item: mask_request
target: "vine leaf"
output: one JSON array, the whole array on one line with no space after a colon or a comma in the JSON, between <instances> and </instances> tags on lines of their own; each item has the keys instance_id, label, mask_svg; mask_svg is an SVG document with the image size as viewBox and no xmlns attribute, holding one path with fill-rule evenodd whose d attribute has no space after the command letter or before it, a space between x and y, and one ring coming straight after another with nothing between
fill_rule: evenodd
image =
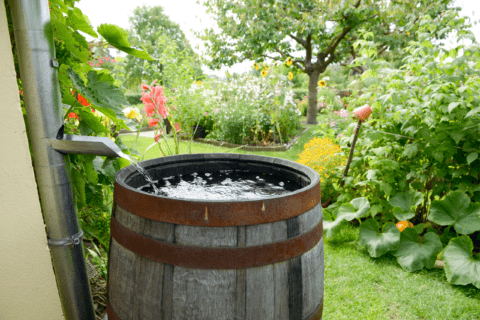
<instances>
[{"instance_id":1,"label":"vine leaf","mask_svg":"<svg viewBox=\"0 0 480 320\"><path fill-rule=\"evenodd\" d=\"M375 257L379 257L385 254L389 251L393 251L398 249L400 241L400 232L393 222L389 222L385 223L382 228L382 233L379 232L379 226L376 220L372 219L368 219L360 225L360 239L359 243L364 246L366 246L370 256Z\"/></svg>"},{"instance_id":2,"label":"vine leaf","mask_svg":"<svg viewBox=\"0 0 480 320\"><path fill-rule=\"evenodd\" d=\"M157 60L152 57L145 51L132 48L128 40L128 33L123 29L115 25L111 24L101 24L97 29L98 33L99 33L104 37L107 42L118 49L138 58L146 60Z\"/></svg>"},{"instance_id":3,"label":"vine leaf","mask_svg":"<svg viewBox=\"0 0 480 320\"><path fill-rule=\"evenodd\" d=\"M410 219L416 215L411 208L418 206L424 199L422 193L411 190L407 192L398 193L390 199L389 203L394 207L392 211L395 217L400 221L405 221Z\"/></svg>"},{"instance_id":4,"label":"vine leaf","mask_svg":"<svg viewBox=\"0 0 480 320\"><path fill-rule=\"evenodd\" d=\"M400 242L398 250L392 254L397 258L397 261L403 269L410 272L422 270L424 267L429 268L433 268L438 254L443 248L442 244L438 235L433 232L429 232L424 235L422 243L420 243L418 233L412 228L407 228L400 234Z\"/></svg>"},{"instance_id":5,"label":"vine leaf","mask_svg":"<svg viewBox=\"0 0 480 320\"><path fill-rule=\"evenodd\" d=\"M460 234L470 234L480 230L480 203L471 203L470 199L464 192L456 191L449 194L442 200L432 202L430 213L428 217L429 220L439 225L445 226L449 226L453 225L456 231Z\"/></svg>"},{"instance_id":6,"label":"vine leaf","mask_svg":"<svg viewBox=\"0 0 480 320\"><path fill-rule=\"evenodd\" d=\"M480 289L480 261L473 257L473 243L470 237L466 235L451 239L448 245L446 246L441 255L441 259L445 262L445 271L448 282L457 285L466 285L471 284Z\"/></svg>"}]
</instances>

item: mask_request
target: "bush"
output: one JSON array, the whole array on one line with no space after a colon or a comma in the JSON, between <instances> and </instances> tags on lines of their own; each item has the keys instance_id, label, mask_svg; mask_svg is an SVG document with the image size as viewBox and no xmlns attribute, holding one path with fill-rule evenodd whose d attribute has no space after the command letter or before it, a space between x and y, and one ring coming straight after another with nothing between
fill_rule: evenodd
<instances>
[{"instance_id":1,"label":"bush","mask_svg":"<svg viewBox=\"0 0 480 320\"><path fill-rule=\"evenodd\" d=\"M125 96L128 102L132 105L136 105L140 103L141 103L140 97L141 99L142 95L141 93L138 94L126 94Z\"/></svg>"},{"instance_id":2,"label":"bush","mask_svg":"<svg viewBox=\"0 0 480 320\"><path fill-rule=\"evenodd\" d=\"M294 95L294 99L303 100L306 95L308 98L308 89L299 88L297 89L293 89Z\"/></svg>"}]
</instances>

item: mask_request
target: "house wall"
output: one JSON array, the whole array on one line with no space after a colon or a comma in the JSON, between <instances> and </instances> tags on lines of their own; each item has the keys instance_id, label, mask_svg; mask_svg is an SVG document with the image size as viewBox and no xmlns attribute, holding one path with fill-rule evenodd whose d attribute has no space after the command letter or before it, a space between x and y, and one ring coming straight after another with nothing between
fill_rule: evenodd
<instances>
[{"instance_id":1,"label":"house wall","mask_svg":"<svg viewBox=\"0 0 480 320\"><path fill-rule=\"evenodd\" d=\"M15 71L8 30L4 1L0 1L0 148L0 320L23 320L27 319L46 320L64 319L51 261L43 219L28 144L25 126L21 110Z\"/></svg>"}]
</instances>

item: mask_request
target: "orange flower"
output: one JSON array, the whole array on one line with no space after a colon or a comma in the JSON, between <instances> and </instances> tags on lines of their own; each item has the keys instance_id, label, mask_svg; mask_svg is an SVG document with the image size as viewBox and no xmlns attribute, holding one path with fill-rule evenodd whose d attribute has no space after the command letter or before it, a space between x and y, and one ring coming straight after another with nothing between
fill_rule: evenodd
<instances>
[{"instance_id":1,"label":"orange flower","mask_svg":"<svg viewBox=\"0 0 480 320\"><path fill-rule=\"evenodd\" d=\"M161 129L158 134L154 137L155 142L159 143L157 142L159 142L161 137L162 137L163 133L163 132Z\"/></svg>"},{"instance_id":2,"label":"orange flower","mask_svg":"<svg viewBox=\"0 0 480 320\"><path fill-rule=\"evenodd\" d=\"M178 132L182 131L181 130L180 125L177 121L177 123L175 123L174 128L175 126L175 131Z\"/></svg>"},{"instance_id":3,"label":"orange flower","mask_svg":"<svg viewBox=\"0 0 480 320\"><path fill-rule=\"evenodd\" d=\"M150 119L148 120L149 126L150 127L154 127L152 126L158 125L159 121L158 123L158 119Z\"/></svg>"},{"instance_id":4,"label":"orange flower","mask_svg":"<svg viewBox=\"0 0 480 320\"><path fill-rule=\"evenodd\" d=\"M78 115L76 113L72 112L71 111L68 115L69 118L74 119L78 119Z\"/></svg>"},{"instance_id":5,"label":"orange flower","mask_svg":"<svg viewBox=\"0 0 480 320\"><path fill-rule=\"evenodd\" d=\"M86 99L80 94L78 94L77 96L77 100L80 101L78 102L84 106L90 106L90 105L87 100L88 99Z\"/></svg>"}]
</instances>

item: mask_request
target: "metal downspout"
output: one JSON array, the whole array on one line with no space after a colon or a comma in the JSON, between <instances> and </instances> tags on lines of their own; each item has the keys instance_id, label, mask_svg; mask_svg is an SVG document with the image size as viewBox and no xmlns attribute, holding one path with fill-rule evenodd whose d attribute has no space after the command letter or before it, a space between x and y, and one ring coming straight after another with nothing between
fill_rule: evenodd
<instances>
[{"instance_id":1,"label":"metal downspout","mask_svg":"<svg viewBox=\"0 0 480 320\"><path fill-rule=\"evenodd\" d=\"M47 0L8 0L12 15L18 59L24 94L30 140L34 161L34 166L54 271L65 318L79 320L94 320L95 316L85 263L82 242L82 232L78 223L70 182L70 171L62 153L54 150L48 140L56 138L57 133L63 124L63 111L54 53L53 37L51 32L49 8Z\"/></svg>"}]
</instances>

